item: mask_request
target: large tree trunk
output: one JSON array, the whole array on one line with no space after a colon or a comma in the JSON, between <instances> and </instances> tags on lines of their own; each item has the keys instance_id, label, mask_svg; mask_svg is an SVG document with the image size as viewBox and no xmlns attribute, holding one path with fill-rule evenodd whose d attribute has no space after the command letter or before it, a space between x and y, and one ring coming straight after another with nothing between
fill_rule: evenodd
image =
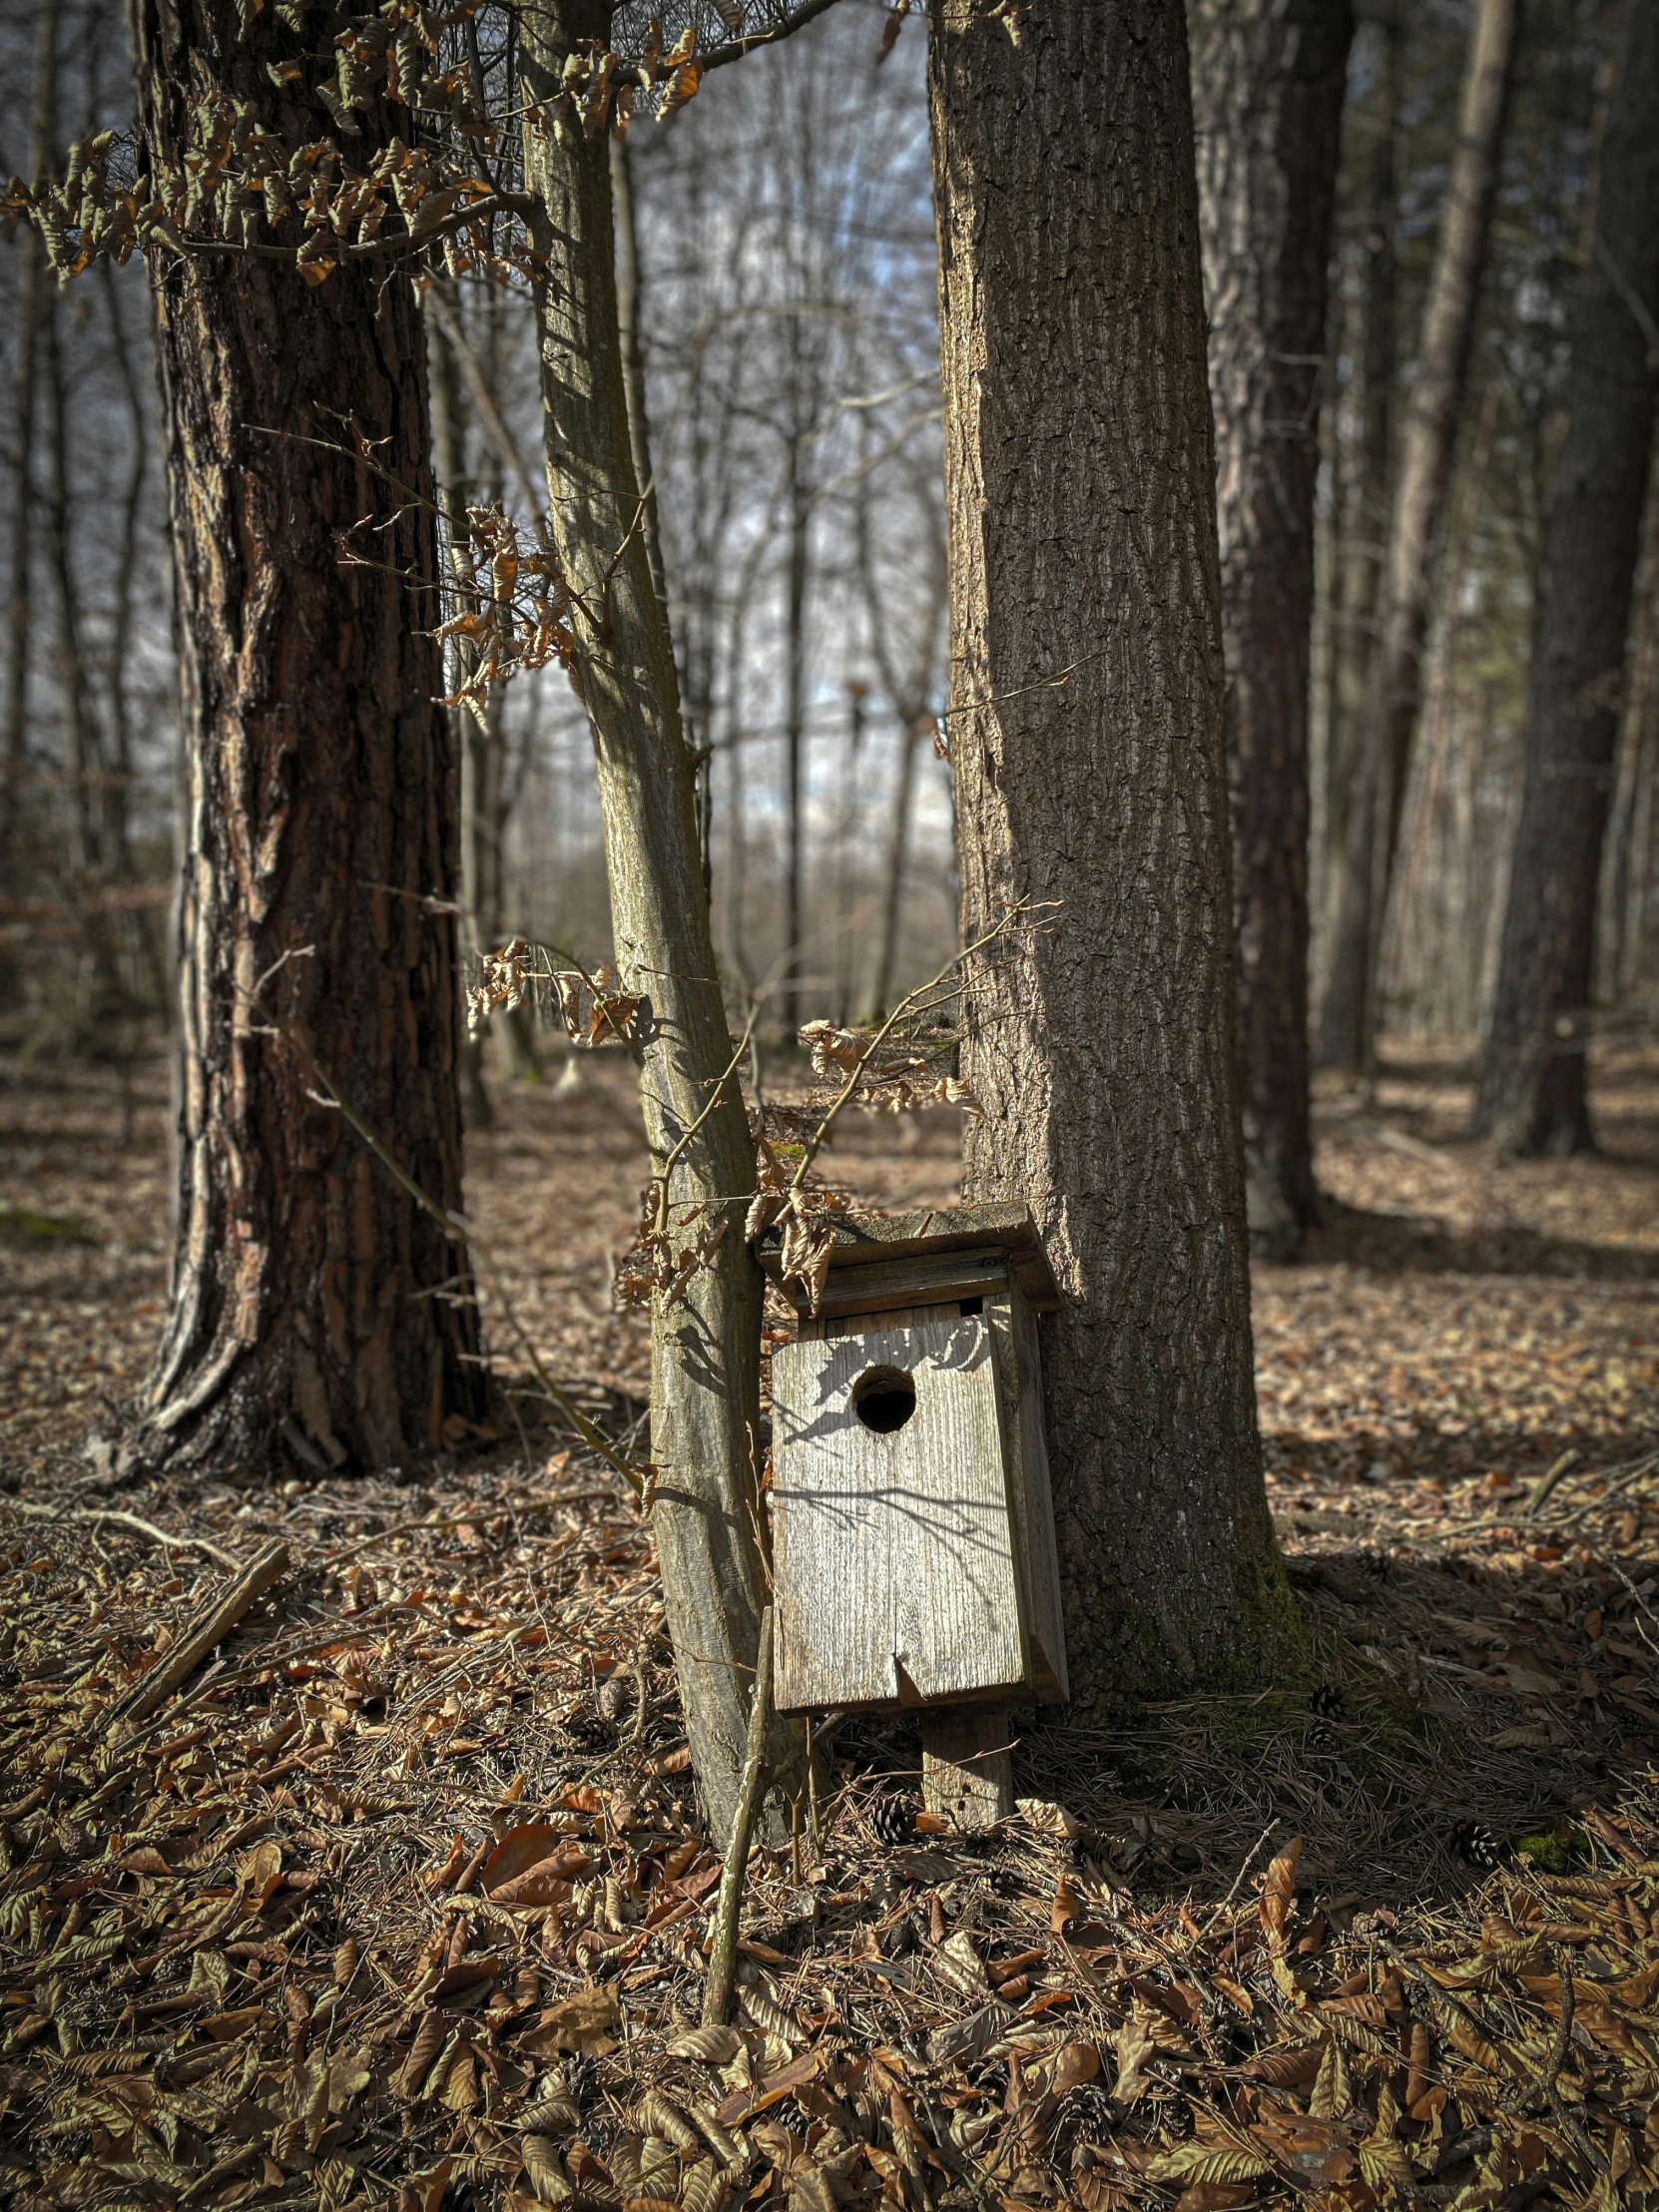
<instances>
[{"instance_id":1,"label":"large tree trunk","mask_svg":"<svg viewBox=\"0 0 1659 2212\"><path fill-rule=\"evenodd\" d=\"M1361 748L1368 678L1374 653L1387 530L1396 360L1397 209L1395 154L1401 36L1396 5L1370 22L1366 32L1375 50L1375 78L1369 97L1350 122L1364 121L1358 188L1363 257L1340 318L1339 348L1348 352L1359 379L1359 437L1337 451L1333 653L1325 785L1324 861L1319 889L1322 930L1328 930L1340 896L1340 878L1355 772Z\"/></svg>"},{"instance_id":2,"label":"large tree trunk","mask_svg":"<svg viewBox=\"0 0 1659 2212\"><path fill-rule=\"evenodd\" d=\"M1353 17L1347 0L1188 0L1216 449L1228 748L1238 939L1242 1102L1248 1210L1253 1245L1267 1257L1292 1258L1319 1215L1311 1139L1308 1025L1308 729L1318 435L1327 323L1328 271L1342 104Z\"/></svg>"},{"instance_id":3,"label":"large tree trunk","mask_svg":"<svg viewBox=\"0 0 1659 2212\"><path fill-rule=\"evenodd\" d=\"M1624 678L1628 624L1654 421L1659 279L1659 7L1629 6L1601 154L1593 247L1574 313L1566 437L1556 471L1539 575L1524 747L1524 782L1490 1032L1483 1059L1474 1128L1510 1152L1564 1154L1593 1147L1584 1073L1597 883Z\"/></svg>"},{"instance_id":4,"label":"large tree trunk","mask_svg":"<svg viewBox=\"0 0 1659 2212\"><path fill-rule=\"evenodd\" d=\"M29 741L29 685L33 625L32 564L36 518L33 497L39 339L48 276L44 244L34 223L27 223L17 236L18 276L12 363L12 510L10 518L8 627L9 643L5 705L4 763L0 768L0 857L8 858L23 801ZM45 186L53 156L57 114L57 46L62 0L40 0L35 26L28 151L29 183L36 192ZM7 1000L11 997L11 960L0 958Z\"/></svg>"},{"instance_id":5,"label":"large tree trunk","mask_svg":"<svg viewBox=\"0 0 1659 2212\"><path fill-rule=\"evenodd\" d=\"M1637 991L1649 969L1653 924L1659 917L1653 910L1654 801L1659 779L1659 441L1653 441L1642 536L1629 618L1630 660L1618 747L1619 772L1609 834L1611 849L1602 869L1596 974L1598 999L1616 1006Z\"/></svg>"},{"instance_id":6,"label":"large tree trunk","mask_svg":"<svg viewBox=\"0 0 1659 2212\"><path fill-rule=\"evenodd\" d=\"M259 1009L267 1006L296 1037L416 1183L443 1210L460 1205L459 1002L454 919L457 797L431 628L437 577L420 320L407 276L348 263L314 289L290 267L265 258L158 252L155 288L162 408L170 478L186 757L181 934L182 1042L176 1241L168 1321L135 1447L146 1455L374 1469L441 1440L451 1416L476 1417L483 1399L475 1308L433 1293L464 1273L464 1256L316 1092L315 1078ZM207 89L250 102L261 124L296 147L314 138L315 116L275 89L267 65L303 58L326 32L313 13L303 42L270 10L246 22L233 0L134 0L133 29L138 117L153 173L195 153ZM343 411L407 491L387 487L348 449ZM363 523L364 566L343 566L337 535Z\"/></svg>"},{"instance_id":7,"label":"large tree trunk","mask_svg":"<svg viewBox=\"0 0 1659 2212\"><path fill-rule=\"evenodd\" d=\"M982 1111L969 1122L966 1187L975 1198L1022 1198L1039 1226L1064 1302L1043 1330L1046 1400L1072 1689L1083 1706L1189 1685L1256 1682L1271 1674L1300 1634L1267 1514L1255 1409L1242 1155L1215 506L1186 36L1181 0L1059 0L1021 16L1019 43L973 0L930 0L929 77L938 214L947 507L951 570L951 710L965 940L972 940L1017 899L1045 903L975 975L964 1015L963 1064Z\"/></svg>"},{"instance_id":8,"label":"large tree trunk","mask_svg":"<svg viewBox=\"0 0 1659 2212\"><path fill-rule=\"evenodd\" d=\"M1434 540L1449 478L1469 359L1519 16L1519 0L1477 0L1460 99L1458 131L1430 276L1391 508L1379 642L1369 672L1361 753L1348 815L1338 908L1331 938L1321 1012L1319 1055L1325 1065L1358 1070L1371 1064L1375 1043L1377 954L1392 871L1419 700L1432 585Z\"/></svg>"},{"instance_id":9,"label":"large tree trunk","mask_svg":"<svg viewBox=\"0 0 1659 2212\"><path fill-rule=\"evenodd\" d=\"M657 1470L654 1529L696 1774L716 1833L726 1836L737 1801L764 1587L758 1540L760 1274L743 1240L740 1196L755 1188L755 1153L737 1085L713 1088L733 1055L711 936L696 818L692 763L683 737L670 633L652 578L631 451L624 367L619 343L610 167L605 143L564 122L526 130L527 181L540 206L538 245L548 257L540 303L541 380L553 538L573 595L573 676L590 718L598 763L616 961L624 989L647 994L642 1095L650 1151L658 1169L692 1123L706 1116L674 1172L675 1225L695 1234L678 1204L708 1203L729 1225L710 1265L692 1275L684 1301L653 1314L652 1455ZM556 0L524 20L524 77L532 109L556 110L563 61L583 38L604 39L609 14L601 0Z\"/></svg>"}]
</instances>

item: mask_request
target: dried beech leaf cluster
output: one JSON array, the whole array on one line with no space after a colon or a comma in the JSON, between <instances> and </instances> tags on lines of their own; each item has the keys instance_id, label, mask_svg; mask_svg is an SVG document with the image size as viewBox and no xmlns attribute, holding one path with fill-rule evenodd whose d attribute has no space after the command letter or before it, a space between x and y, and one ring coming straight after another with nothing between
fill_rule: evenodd
<instances>
[{"instance_id":1,"label":"dried beech leaf cluster","mask_svg":"<svg viewBox=\"0 0 1659 2212\"><path fill-rule=\"evenodd\" d=\"M479 1034L495 1012L512 1012L529 1003L556 1021L573 1044L586 1049L613 1043L631 1047L637 1042L637 1029L647 1003L643 995L622 990L615 972L605 964L592 971L554 967L547 951L519 934L499 949L482 955L477 980L466 989L465 1002L469 1031Z\"/></svg>"},{"instance_id":2,"label":"dried beech leaf cluster","mask_svg":"<svg viewBox=\"0 0 1659 2212\"><path fill-rule=\"evenodd\" d=\"M453 38L479 14L479 0L444 10L393 0L366 14L332 13L336 25L318 68L315 11L277 0L274 18L303 43L306 57L266 61L274 96L257 100L206 90L187 104L188 139L177 160L147 169L133 135L103 131L70 147L63 176L36 189L15 174L0 192L0 228L10 237L21 220L37 226L53 269L66 283L103 255L122 265L136 252L158 246L177 254L238 249L290 259L308 282L321 283L346 260L395 251L435 250L451 276L478 271L500 281L538 276L542 265L528 235L534 211L506 175L516 132L625 133L635 116L669 117L696 95L702 72L693 20L669 42L658 17L648 18L636 52L624 58L600 41L586 41L568 57L556 99L492 115L475 58ZM382 102L407 113L407 130L364 159L361 116ZM249 36L266 0L243 0L243 36ZM719 11L731 32L743 29L744 9L733 0ZM303 129L307 112L327 119L326 135Z\"/></svg>"},{"instance_id":3,"label":"dried beech leaf cluster","mask_svg":"<svg viewBox=\"0 0 1659 2212\"><path fill-rule=\"evenodd\" d=\"M289 255L308 281L321 283L345 259L433 242L453 275L478 267L502 277L535 272L526 243L509 230L499 242L488 219L508 204L477 161L494 150L502 127L483 112L473 72L463 60L445 68L438 58L446 36L476 13L472 4L442 13L402 0L387 0L375 14L347 17L333 39L334 67L319 73L292 59L268 63L275 98L259 101L208 90L188 103L188 140L178 160L145 172L132 137L106 131L71 148L64 177L37 192L14 176L0 201L0 216L12 231L20 219L36 222L59 277L66 282L102 254L122 264L137 250L157 244L176 253L231 247ZM346 148L362 134L355 115L383 96L408 110L413 143L395 135L368 160L354 160ZM336 135L300 138L269 127L307 108L324 112ZM277 8L278 18L298 32L303 22L296 8Z\"/></svg>"},{"instance_id":4,"label":"dried beech leaf cluster","mask_svg":"<svg viewBox=\"0 0 1659 2212\"><path fill-rule=\"evenodd\" d=\"M457 645L462 680L445 705L466 707L482 725L491 688L555 662L568 670L573 646L570 597L558 558L546 541L526 542L518 524L498 506L468 506L463 529L450 529L450 555L459 610L434 633L441 642Z\"/></svg>"}]
</instances>

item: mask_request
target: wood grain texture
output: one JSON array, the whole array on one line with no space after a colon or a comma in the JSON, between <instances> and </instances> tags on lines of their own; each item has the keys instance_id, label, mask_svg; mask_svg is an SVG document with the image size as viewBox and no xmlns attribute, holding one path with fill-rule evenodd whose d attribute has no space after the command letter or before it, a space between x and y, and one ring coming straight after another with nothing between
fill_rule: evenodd
<instances>
[{"instance_id":1,"label":"wood grain texture","mask_svg":"<svg viewBox=\"0 0 1659 2212\"><path fill-rule=\"evenodd\" d=\"M1064 1702L1069 1694L1058 1561L1043 1420L1042 1380L1036 1318L1016 1287L1006 1294L985 1300L984 1311L995 1346L1004 1429L1004 1454L1016 1534L1015 1557L1021 1578L1032 1684L1039 1703Z\"/></svg>"},{"instance_id":2,"label":"wood grain texture","mask_svg":"<svg viewBox=\"0 0 1659 2212\"><path fill-rule=\"evenodd\" d=\"M1025 1638L990 1326L982 1316L916 1319L909 1326L802 1342L779 1350L774 1359L774 1563L780 1635L777 1702L781 1712L957 1700L1021 1689L1027 1682ZM872 1367L892 1367L913 1377L917 1406L904 1426L885 1435L865 1429L853 1410L853 1385Z\"/></svg>"},{"instance_id":3,"label":"wood grain texture","mask_svg":"<svg viewBox=\"0 0 1659 2212\"><path fill-rule=\"evenodd\" d=\"M827 1216L824 1224L836 1238L830 1265L831 1281L841 1268L995 1246L1007 1252L1010 1270L1030 1304L1038 1311L1052 1310L1059 1301L1054 1278L1027 1206L1016 1200L889 1215L842 1214ZM756 1252L765 1271L777 1278L782 1266L782 1232L774 1228L761 1239Z\"/></svg>"},{"instance_id":4,"label":"wood grain texture","mask_svg":"<svg viewBox=\"0 0 1659 2212\"><path fill-rule=\"evenodd\" d=\"M819 1305L820 1316L847 1316L950 1303L1003 1290L1009 1281L1008 1256L1001 1250L987 1249L881 1261L873 1265L830 1269Z\"/></svg>"},{"instance_id":5,"label":"wood grain texture","mask_svg":"<svg viewBox=\"0 0 1659 2212\"><path fill-rule=\"evenodd\" d=\"M949 1820L959 1831L986 1830L1011 1815L1014 1808L1009 1724L1006 1709L996 1705L932 1708L921 1717L923 1799L927 1810Z\"/></svg>"}]
</instances>

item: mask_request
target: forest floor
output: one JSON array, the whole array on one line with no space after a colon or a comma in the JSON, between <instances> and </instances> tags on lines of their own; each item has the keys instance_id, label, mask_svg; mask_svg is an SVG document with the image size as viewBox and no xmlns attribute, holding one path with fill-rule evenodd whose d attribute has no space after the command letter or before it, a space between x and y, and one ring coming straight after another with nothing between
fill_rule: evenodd
<instances>
[{"instance_id":1,"label":"forest floor","mask_svg":"<svg viewBox=\"0 0 1659 2212\"><path fill-rule=\"evenodd\" d=\"M0 2201L26 2207L272 2205L438 2207L936 2212L1272 2203L1641 2206L1659 2178L1659 1056L1600 1069L1601 1159L1504 1165L1460 1137L1468 1091L1446 1059L1391 1064L1375 1100L1322 1103L1319 1166L1331 1216L1302 1265L1257 1271L1254 1311L1272 1502L1315 1654L1308 1679L1251 1700L1191 1701L1091 1729L1023 1716L1015 1765L1022 1812L988 1840L906 1831L920 1754L904 1725L843 1727L817 1838L751 1861L739 2026L696 2032L715 1864L697 1827L648 1534L623 1486L518 1401L524 1434L395 1478L91 1486L82 1443L140 1382L162 1312L166 1250L165 1074L80 1068L0 1066ZM561 1380L621 1430L641 1419L646 1336L608 1295L644 1171L628 1068L598 1056L578 1081L501 1091L496 1126L471 1140L468 1195L524 1323ZM834 1180L870 1204L947 1204L955 1193L958 1131L945 1115L857 1123L836 1141ZM202 1669L142 1717L129 1698L243 1561L279 1536L290 1563Z\"/></svg>"}]
</instances>

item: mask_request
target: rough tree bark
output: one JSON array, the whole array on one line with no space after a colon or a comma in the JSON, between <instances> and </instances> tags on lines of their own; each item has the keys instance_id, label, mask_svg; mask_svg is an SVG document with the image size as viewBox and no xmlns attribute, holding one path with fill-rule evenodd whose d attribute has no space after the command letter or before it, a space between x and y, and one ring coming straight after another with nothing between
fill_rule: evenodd
<instances>
[{"instance_id":1,"label":"rough tree bark","mask_svg":"<svg viewBox=\"0 0 1659 2212\"><path fill-rule=\"evenodd\" d=\"M1429 615L1435 536L1447 487L1466 380L1519 16L1519 0L1477 0L1459 103L1458 130L1429 279L1392 500L1378 642L1368 673L1366 708L1321 1007L1319 1058L1325 1065L1358 1070L1371 1064L1377 1023L1375 992L1377 955L1393 864L1421 688L1421 665Z\"/></svg>"},{"instance_id":2,"label":"rough tree bark","mask_svg":"<svg viewBox=\"0 0 1659 2212\"><path fill-rule=\"evenodd\" d=\"M472 961L501 944L494 864L498 851L502 695L496 691L486 702L483 728L467 705L449 707L452 751L459 767L461 916L459 933L462 952ZM424 293L432 457L438 500L445 510L450 568L458 583L467 573L465 549L455 541L467 508L479 494L469 478L459 362L450 332L458 317L457 307L434 286ZM484 1038L470 1033L462 1041L459 1080L466 1126L481 1129L493 1125L493 1110L483 1075ZM451 646L453 674L447 686L453 697L472 673L472 642L459 637Z\"/></svg>"},{"instance_id":3,"label":"rough tree bark","mask_svg":"<svg viewBox=\"0 0 1659 2212\"><path fill-rule=\"evenodd\" d=\"M33 494L39 333L48 276L43 244L34 225L25 223L17 237L18 286L12 365L12 509L10 518L8 627L10 632L5 703L4 765L0 770L0 852L10 846L23 795L29 736L29 682L33 625L32 560L36 519ZM53 158L57 111L57 50L61 0L43 0L36 16L28 147L29 183L37 191L45 185ZM11 961L2 961L9 987Z\"/></svg>"},{"instance_id":4,"label":"rough tree bark","mask_svg":"<svg viewBox=\"0 0 1659 2212\"><path fill-rule=\"evenodd\" d=\"M1241 1139L1217 545L1187 46L1181 0L1057 0L1022 16L1019 44L974 0L929 0L929 74L939 238L947 512L951 567L951 716L965 940L987 928L1013 899L1052 903L976 973L965 1016L962 1065L983 1111L970 1120L965 1185L974 1198L1022 1198L1040 1228L1064 1304L1042 1327L1047 1412L1073 1697L1084 1706L1189 1684L1261 1681L1296 1649L1300 1633L1266 1508L1255 1408Z\"/></svg>"},{"instance_id":5,"label":"rough tree bark","mask_svg":"<svg viewBox=\"0 0 1659 2212\"><path fill-rule=\"evenodd\" d=\"M1509 1152L1565 1154L1594 1148L1585 1064L1598 875L1625 673L1626 645L1659 378L1659 7L1629 5L1600 157L1593 246L1573 316L1567 431L1556 470L1539 576L1525 728L1523 794L1511 871L1490 1034L1484 1051L1474 1127Z\"/></svg>"},{"instance_id":6,"label":"rough tree bark","mask_svg":"<svg viewBox=\"0 0 1659 2212\"><path fill-rule=\"evenodd\" d=\"M162 413L169 470L186 745L177 1217L169 1317L132 1449L145 1456L376 1468L482 1411L475 1308L432 1294L464 1272L464 1257L326 1104L301 1062L250 1004L253 991L292 1030L420 1187L445 1209L460 1205L459 994L455 947L456 800L437 650L426 631L437 584L420 319L407 277L348 264L314 288L283 263L204 252L178 259L158 250L154 273ZM138 121L152 174L196 152L207 90L250 102L261 124L297 148L315 137L315 114L276 88L267 66L306 59L324 30L313 12L303 41L272 10L247 18L233 0L134 0L132 24ZM406 486L391 489L343 446L354 425ZM343 566L338 536L364 521L365 566ZM366 143L385 123L372 111L361 118Z\"/></svg>"},{"instance_id":7,"label":"rough tree bark","mask_svg":"<svg viewBox=\"0 0 1659 2212\"><path fill-rule=\"evenodd\" d=\"M583 38L604 39L610 15L602 0L557 0L523 19L527 182L539 205L537 244L548 260L539 301L542 398L553 538L574 597L574 679L591 721L598 766L617 967L625 989L647 994L642 1092L648 1142L657 1168L699 1117L706 1117L675 1170L674 1199L722 1206L730 1225L709 1266L693 1275L684 1303L653 1314L652 1455L657 1471L653 1525L695 1769L715 1831L724 1839L737 1804L764 1588L758 1537L760 1279L730 1202L755 1188L755 1154L737 1085L714 1090L732 1055L701 867L691 758L682 733L676 675L665 615L652 580L632 455L617 310L611 176L605 140L584 138L580 126L535 120L556 113L563 62Z\"/></svg>"},{"instance_id":8,"label":"rough tree bark","mask_svg":"<svg viewBox=\"0 0 1659 2212\"><path fill-rule=\"evenodd\" d=\"M1375 54L1375 80L1363 108L1351 112L1351 127L1362 113L1366 127L1359 160L1363 253L1353 295L1345 305L1342 341L1359 362L1361 385L1360 435L1340 493L1329 753L1326 768L1325 865L1321 887L1322 915L1330 916L1340 899L1340 874L1357 760L1361 750L1368 677L1375 647L1389 508L1388 494L1396 367L1397 195L1395 157L1401 35L1396 4L1373 18L1367 29Z\"/></svg>"},{"instance_id":9,"label":"rough tree bark","mask_svg":"<svg viewBox=\"0 0 1659 2212\"><path fill-rule=\"evenodd\" d=\"M1292 1258L1319 1216L1311 1137L1308 1019L1309 685L1314 591L1315 494L1327 322L1328 274L1342 104L1353 21L1349 0L1188 0L1217 472L1228 753L1238 942L1242 1101L1248 1214L1253 1245L1267 1257Z\"/></svg>"}]
</instances>

